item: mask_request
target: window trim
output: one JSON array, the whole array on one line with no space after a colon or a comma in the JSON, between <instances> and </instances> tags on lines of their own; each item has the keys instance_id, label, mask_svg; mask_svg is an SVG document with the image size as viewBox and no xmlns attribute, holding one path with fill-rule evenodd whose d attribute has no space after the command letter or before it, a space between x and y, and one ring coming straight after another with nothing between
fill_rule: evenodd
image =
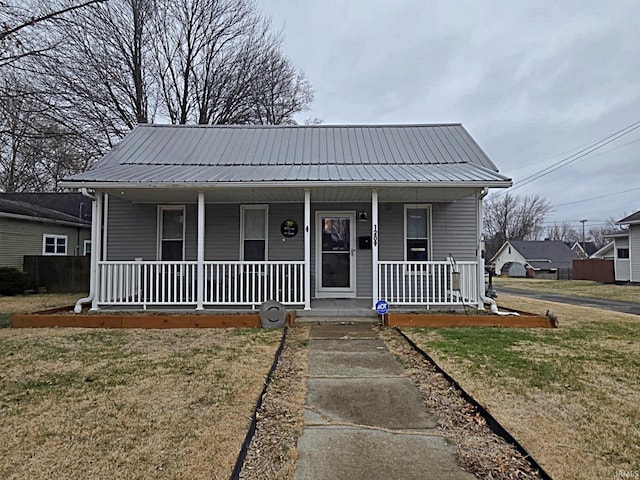
<instances>
[{"instance_id":1,"label":"window trim","mask_svg":"<svg viewBox=\"0 0 640 480\"><path fill-rule=\"evenodd\" d=\"M42 255L51 256L66 256L68 253L68 235L48 234L43 234L42 251ZM46 251L46 241L51 238L55 240L54 246L55 252L51 253ZM64 253L58 253L58 240L62 239L64 240Z\"/></svg>"},{"instance_id":2,"label":"window trim","mask_svg":"<svg viewBox=\"0 0 640 480\"><path fill-rule=\"evenodd\" d=\"M268 261L268 241L269 219L269 204L247 204L245 205L240 205L240 248L239 257L240 261L244 261L245 253L244 243L246 239L245 236L245 212L248 210L263 210L265 215L264 230L265 253L264 257L264 261Z\"/></svg>"},{"instance_id":3,"label":"window trim","mask_svg":"<svg viewBox=\"0 0 640 480\"><path fill-rule=\"evenodd\" d=\"M405 204L404 207L403 220L404 226L403 239L404 261L409 261L407 258L408 251L407 250L407 217L409 209L426 209L427 213L427 235L426 239L428 243L427 254L427 261L431 261L433 258L432 249L433 245L432 238L432 204Z\"/></svg>"},{"instance_id":4,"label":"window trim","mask_svg":"<svg viewBox=\"0 0 640 480\"><path fill-rule=\"evenodd\" d=\"M162 244L163 240L178 240L176 239L165 239L162 237L163 227L163 211L182 211L183 222L182 229L182 259L177 261L185 261L186 233L186 225L187 221L186 216L186 205L158 205L157 210L157 239L156 258L158 261L162 261Z\"/></svg>"},{"instance_id":5,"label":"window trim","mask_svg":"<svg viewBox=\"0 0 640 480\"><path fill-rule=\"evenodd\" d=\"M92 243L91 240L87 239L86 238L83 242L83 255L86 256L91 254L91 247ZM88 246L89 248L89 249L87 248Z\"/></svg>"},{"instance_id":6,"label":"window trim","mask_svg":"<svg viewBox=\"0 0 640 480\"><path fill-rule=\"evenodd\" d=\"M619 247L621 248L616 248L616 259L623 260L629 260L630 258L630 248L628 247ZM621 256L620 253L622 251L626 252L626 256Z\"/></svg>"}]
</instances>

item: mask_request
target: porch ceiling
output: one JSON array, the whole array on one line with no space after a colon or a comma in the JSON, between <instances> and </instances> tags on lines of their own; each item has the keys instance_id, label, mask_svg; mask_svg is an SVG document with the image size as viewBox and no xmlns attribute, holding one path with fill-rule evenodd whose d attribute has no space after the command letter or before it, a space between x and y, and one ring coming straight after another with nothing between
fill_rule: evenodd
<instances>
[{"instance_id":1,"label":"porch ceiling","mask_svg":"<svg viewBox=\"0 0 640 480\"><path fill-rule=\"evenodd\" d=\"M224 188L204 189L206 203L299 203L304 202L304 188L266 188ZM432 202L450 202L461 199L473 194L479 189L459 187L452 188L434 187L389 187L378 189L379 202L425 203ZM188 204L197 202L198 190L181 188L145 189L137 189L104 189L104 193L136 203ZM370 202L372 189L368 187L330 187L326 188L311 188L311 202Z\"/></svg>"}]
</instances>

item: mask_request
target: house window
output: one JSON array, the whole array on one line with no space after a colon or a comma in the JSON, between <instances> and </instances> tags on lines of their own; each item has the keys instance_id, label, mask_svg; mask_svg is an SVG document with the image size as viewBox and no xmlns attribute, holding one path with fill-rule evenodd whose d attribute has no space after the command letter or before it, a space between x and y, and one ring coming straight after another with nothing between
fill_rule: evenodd
<instances>
[{"instance_id":1,"label":"house window","mask_svg":"<svg viewBox=\"0 0 640 480\"><path fill-rule=\"evenodd\" d=\"M406 261L428 261L431 257L430 233L431 227L431 205L405 205L405 257Z\"/></svg>"},{"instance_id":2,"label":"house window","mask_svg":"<svg viewBox=\"0 0 640 480\"><path fill-rule=\"evenodd\" d=\"M91 240L84 240L83 247L83 254L86 256L91 254Z\"/></svg>"},{"instance_id":3,"label":"house window","mask_svg":"<svg viewBox=\"0 0 640 480\"><path fill-rule=\"evenodd\" d=\"M629 248L618 248L617 251L617 258L620 259L628 259L629 257Z\"/></svg>"},{"instance_id":4,"label":"house window","mask_svg":"<svg viewBox=\"0 0 640 480\"><path fill-rule=\"evenodd\" d=\"M45 234L43 237L43 255L67 255L67 235L49 235Z\"/></svg>"},{"instance_id":5,"label":"house window","mask_svg":"<svg viewBox=\"0 0 640 480\"><path fill-rule=\"evenodd\" d=\"M265 261L267 258L267 241L268 209L267 205L242 205L241 210L241 260L248 261Z\"/></svg>"},{"instance_id":6,"label":"house window","mask_svg":"<svg viewBox=\"0 0 640 480\"><path fill-rule=\"evenodd\" d=\"M185 216L185 206L160 206L158 211L159 223L158 258L163 261L182 261L184 257Z\"/></svg>"}]
</instances>

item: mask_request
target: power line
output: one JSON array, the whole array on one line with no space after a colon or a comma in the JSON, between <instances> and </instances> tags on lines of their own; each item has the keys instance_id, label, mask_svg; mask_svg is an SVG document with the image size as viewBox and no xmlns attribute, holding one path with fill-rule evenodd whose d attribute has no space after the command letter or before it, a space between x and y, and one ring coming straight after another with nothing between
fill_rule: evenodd
<instances>
[{"instance_id":1,"label":"power line","mask_svg":"<svg viewBox=\"0 0 640 480\"><path fill-rule=\"evenodd\" d=\"M552 205L552 207L556 207L569 205L600 199L605 198L630 192L640 190L640 186L636 188L630 189L618 192L603 195L589 198L570 202Z\"/></svg>"},{"instance_id":2,"label":"power line","mask_svg":"<svg viewBox=\"0 0 640 480\"><path fill-rule=\"evenodd\" d=\"M600 149L626 135L640 128L640 121L637 121L583 148L577 152L562 159L524 178L518 182L511 188L507 190L510 191L521 187L552 173L561 168L571 164Z\"/></svg>"}]
</instances>

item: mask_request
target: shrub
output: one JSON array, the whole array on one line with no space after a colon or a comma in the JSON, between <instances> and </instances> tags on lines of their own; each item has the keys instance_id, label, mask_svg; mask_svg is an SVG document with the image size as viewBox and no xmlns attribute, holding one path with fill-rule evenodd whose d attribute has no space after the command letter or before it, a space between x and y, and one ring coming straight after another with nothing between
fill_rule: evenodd
<instances>
[{"instance_id":1,"label":"shrub","mask_svg":"<svg viewBox=\"0 0 640 480\"><path fill-rule=\"evenodd\" d=\"M14 295L23 293L28 285L29 279L29 275L15 268L9 267L0 267L0 295Z\"/></svg>"}]
</instances>

